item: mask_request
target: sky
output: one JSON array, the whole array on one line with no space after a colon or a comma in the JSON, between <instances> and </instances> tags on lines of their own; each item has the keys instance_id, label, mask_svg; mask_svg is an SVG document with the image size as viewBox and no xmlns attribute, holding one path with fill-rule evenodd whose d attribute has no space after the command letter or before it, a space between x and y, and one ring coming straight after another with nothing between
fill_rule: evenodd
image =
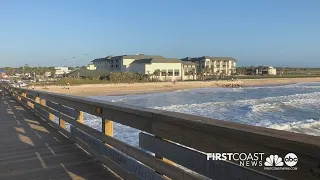
<instances>
[{"instance_id":1,"label":"sky","mask_svg":"<svg viewBox=\"0 0 320 180\"><path fill-rule=\"evenodd\" d=\"M36 66L84 65L95 58L104 57L110 55L137 54L160 55L171 58L195 57L200 56L224 56L233 57L238 60L238 66L261 65L299 67L320 67L320 0L157 0L57 0L53 1L45 0L0 0L0 67L29 65Z\"/></svg>"}]
</instances>

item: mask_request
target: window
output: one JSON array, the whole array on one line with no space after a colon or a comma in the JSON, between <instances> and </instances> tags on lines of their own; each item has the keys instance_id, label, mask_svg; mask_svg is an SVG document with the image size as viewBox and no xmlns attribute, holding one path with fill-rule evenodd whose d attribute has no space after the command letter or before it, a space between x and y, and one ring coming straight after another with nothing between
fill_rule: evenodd
<instances>
[{"instance_id":1,"label":"window","mask_svg":"<svg viewBox=\"0 0 320 180\"><path fill-rule=\"evenodd\" d=\"M161 72L161 76L166 76L166 69L162 69Z\"/></svg>"},{"instance_id":2,"label":"window","mask_svg":"<svg viewBox=\"0 0 320 180\"><path fill-rule=\"evenodd\" d=\"M113 60L111 60L111 63L113 63Z\"/></svg>"},{"instance_id":3,"label":"window","mask_svg":"<svg viewBox=\"0 0 320 180\"><path fill-rule=\"evenodd\" d=\"M168 71L168 76L173 76L173 71L174 70L170 69Z\"/></svg>"},{"instance_id":4,"label":"window","mask_svg":"<svg viewBox=\"0 0 320 180\"><path fill-rule=\"evenodd\" d=\"M174 75L177 76L181 75L180 74L179 69L175 69L174 71Z\"/></svg>"},{"instance_id":5,"label":"window","mask_svg":"<svg viewBox=\"0 0 320 180\"><path fill-rule=\"evenodd\" d=\"M118 67L118 65L115 66Z\"/></svg>"},{"instance_id":6,"label":"window","mask_svg":"<svg viewBox=\"0 0 320 180\"><path fill-rule=\"evenodd\" d=\"M110 66L113 67L113 65Z\"/></svg>"}]
</instances>

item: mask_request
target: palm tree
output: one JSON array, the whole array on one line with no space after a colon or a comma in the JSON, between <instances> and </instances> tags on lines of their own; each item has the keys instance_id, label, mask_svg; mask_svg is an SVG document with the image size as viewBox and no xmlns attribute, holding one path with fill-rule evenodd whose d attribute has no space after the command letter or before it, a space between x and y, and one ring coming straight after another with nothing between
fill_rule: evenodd
<instances>
[{"instance_id":1,"label":"palm tree","mask_svg":"<svg viewBox=\"0 0 320 180\"><path fill-rule=\"evenodd\" d=\"M26 64L25 65L23 68L24 70L23 69L24 72L22 73L31 73L32 72L32 68L28 66L30 65Z\"/></svg>"},{"instance_id":2,"label":"palm tree","mask_svg":"<svg viewBox=\"0 0 320 180\"><path fill-rule=\"evenodd\" d=\"M210 71L211 71L211 75L215 74L214 73L214 66L211 66Z\"/></svg>"},{"instance_id":3,"label":"palm tree","mask_svg":"<svg viewBox=\"0 0 320 180\"><path fill-rule=\"evenodd\" d=\"M210 73L210 69L209 66L205 66L204 71L204 72L206 75Z\"/></svg>"},{"instance_id":4,"label":"palm tree","mask_svg":"<svg viewBox=\"0 0 320 180\"><path fill-rule=\"evenodd\" d=\"M197 71L197 76L202 80L204 80L205 69L201 69Z\"/></svg>"},{"instance_id":5,"label":"palm tree","mask_svg":"<svg viewBox=\"0 0 320 180\"><path fill-rule=\"evenodd\" d=\"M159 81L159 77L161 72L159 69L156 69L153 74L153 75L157 77L157 81Z\"/></svg>"},{"instance_id":6,"label":"palm tree","mask_svg":"<svg viewBox=\"0 0 320 180\"><path fill-rule=\"evenodd\" d=\"M193 80L195 80L196 70L194 69L191 70L191 75L193 76Z\"/></svg>"},{"instance_id":7,"label":"palm tree","mask_svg":"<svg viewBox=\"0 0 320 180\"><path fill-rule=\"evenodd\" d=\"M6 70L6 74L9 76L11 76L13 73L13 68L9 67L6 67L5 70Z\"/></svg>"},{"instance_id":8,"label":"palm tree","mask_svg":"<svg viewBox=\"0 0 320 180\"><path fill-rule=\"evenodd\" d=\"M155 74L150 74L150 71L147 71L147 74L149 78L151 77L152 82L153 80L153 75Z\"/></svg>"},{"instance_id":9,"label":"palm tree","mask_svg":"<svg viewBox=\"0 0 320 180\"><path fill-rule=\"evenodd\" d=\"M185 74L188 78L189 81L191 73L190 71L186 71Z\"/></svg>"},{"instance_id":10,"label":"palm tree","mask_svg":"<svg viewBox=\"0 0 320 180\"><path fill-rule=\"evenodd\" d=\"M167 78L167 77L169 73L167 72L165 72L165 82Z\"/></svg>"},{"instance_id":11,"label":"palm tree","mask_svg":"<svg viewBox=\"0 0 320 180\"><path fill-rule=\"evenodd\" d=\"M49 67L49 70L51 74L51 77L55 78L53 77L55 77L56 69L53 67Z\"/></svg>"},{"instance_id":12,"label":"palm tree","mask_svg":"<svg viewBox=\"0 0 320 180\"><path fill-rule=\"evenodd\" d=\"M209 66L206 66L203 72L204 75L205 73L205 78L208 78L206 77L210 74L210 70ZM203 77L203 79L204 79L204 78Z\"/></svg>"}]
</instances>

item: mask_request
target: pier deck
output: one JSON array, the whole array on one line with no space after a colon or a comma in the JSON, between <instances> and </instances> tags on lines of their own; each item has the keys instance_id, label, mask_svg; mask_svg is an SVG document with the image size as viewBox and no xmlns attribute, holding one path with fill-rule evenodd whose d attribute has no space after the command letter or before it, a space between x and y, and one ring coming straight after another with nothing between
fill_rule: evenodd
<instances>
[{"instance_id":1,"label":"pier deck","mask_svg":"<svg viewBox=\"0 0 320 180\"><path fill-rule=\"evenodd\" d=\"M23 179L42 179L92 179L96 180L101 179L120 179L78 146L60 133L54 128L26 110L19 104L8 96L4 97L0 95L0 179L12 180Z\"/></svg>"}]
</instances>

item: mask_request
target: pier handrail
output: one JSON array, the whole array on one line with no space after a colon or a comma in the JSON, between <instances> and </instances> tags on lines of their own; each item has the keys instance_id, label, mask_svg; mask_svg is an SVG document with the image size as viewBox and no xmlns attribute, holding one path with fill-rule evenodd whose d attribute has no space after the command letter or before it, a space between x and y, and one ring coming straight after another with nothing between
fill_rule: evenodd
<instances>
[{"instance_id":1,"label":"pier handrail","mask_svg":"<svg viewBox=\"0 0 320 180\"><path fill-rule=\"evenodd\" d=\"M198 151L209 153L212 152L244 152L249 153L262 152L267 155L276 154L283 157L287 154L291 152L295 153L299 158L298 171L263 171L263 167L250 167L251 170L269 178L297 179L301 178L305 179L319 177L320 157L320 137L254 126L219 120L203 117L140 107L75 96L59 94L22 88L17 88L6 85L1 85L17 100L24 104L41 117L45 119L64 133L68 135L69 132L65 130L65 122L71 124L74 132L81 131L142 163L153 170L158 174L164 175L172 179L205 179L202 175L195 174L175 166L174 163L179 164L180 159L171 159L176 156L164 157L155 155L155 157L135 147L129 145L112 137L113 135L113 121L142 131L151 134L153 138L157 139L165 143L169 143L168 147L171 147L170 143L175 145L180 144L179 148L186 146ZM83 123L83 112L91 114L102 118L102 132L94 129L88 126ZM114 171L124 177L136 177L137 175L120 168L112 160L108 163L105 159L104 163L111 167L112 165ZM71 137L78 143L86 146L85 139ZM88 149L94 153L100 158L105 158L88 146ZM59 120L60 125L56 125L53 121L55 115ZM148 134L141 133L139 137L147 137Z\"/></svg>"}]
</instances>

